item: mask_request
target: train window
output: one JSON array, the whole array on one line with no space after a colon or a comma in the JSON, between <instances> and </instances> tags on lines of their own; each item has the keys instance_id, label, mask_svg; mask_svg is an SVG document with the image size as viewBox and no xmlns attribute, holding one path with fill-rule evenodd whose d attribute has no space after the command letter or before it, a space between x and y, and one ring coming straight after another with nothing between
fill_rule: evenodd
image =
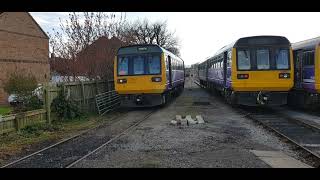
<instances>
[{"instance_id":1,"label":"train window","mask_svg":"<svg viewBox=\"0 0 320 180\"><path fill-rule=\"evenodd\" d=\"M288 69L289 67L289 51L285 49L276 49L275 54L276 68L279 69Z\"/></svg>"},{"instance_id":2,"label":"train window","mask_svg":"<svg viewBox=\"0 0 320 180\"><path fill-rule=\"evenodd\" d=\"M149 55L147 64L148 66L148 73L151 74L160 74L160 56L150 56Z\"/></svg>"},{"instance_id":3,"label":"train window","mask_svg":"<svg viewBox=\"0 0 320 180\"><path fill-rule=\"evenodd\" d=\"M270 69L270 62L269 53L269 49L259 49L256 51L257 67L259 69Z\"/></svg>"},{"instance_id":4,"label":"train window","mask_svg":"<svg viewBox=\"0 0 320 180\"><path fill-rule=\"evenodd\" d=\"M129 60L128 57L120 57L119 61L118 62L118 75L128 75L128 64Z\"/></svg>"},{"instance_id":5,"label":"train window","mask_svg":"<svg viewBox=\"0 0 320 180\"><path fill-rule=\"evenodd\" d=\"M238 69L241 70L247 70L251 69L250 58L250 54L249 50L238 50L237 54L238 58Z\"/></svg>"},{"instance_id":6,"label":"train window","mask_svg":"<svg viewBox=\"0 0 320 180\"><path fill-rule=\"evenodd\" d=\"M169 57L167 55L166 60L166 70L169 70L169 60L168 59Z\"/></svg>"},{"instance_id":7,"label":"train window","mask_svg":"<svg viewBox=\"0 0 320 180\"><path fill-rule=\"evenodd\" d=\"M315 65L315 52L313 51L311 52L310 53L310 65Z\"/></svg>"},{"instance_id":8,"label":"train window","mask_svg":"<svg viewBox=\"0 0 320 180\"><path fill-rule=\"evenodd\" d=\"M135 75L144 74L144 57L142 56L135 56L133 59L133 74Z\"/></svg>"},{"instance_id":9,"label":"train window","mask_svg":"<svg viewBox=\"0 0 320 180\"><path fill-rule=\"evenodd\" d=\"M303 64L307 66L310 65L314 65L314 51L306 51L308 52L304 52L303 55Z\"/></svg>"}]
</instances>

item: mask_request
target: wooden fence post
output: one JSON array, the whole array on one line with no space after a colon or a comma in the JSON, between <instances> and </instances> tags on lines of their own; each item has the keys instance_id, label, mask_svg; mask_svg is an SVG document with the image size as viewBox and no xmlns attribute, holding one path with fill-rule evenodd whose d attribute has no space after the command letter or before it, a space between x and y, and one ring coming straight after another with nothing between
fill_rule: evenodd
<instances>
[{"instance_id":1,"label":"wooden fence post","mask_svg":"<svg viewBox=\"0 0 320 180\"><path fill-rule=\"evenodd\" d=\"M98 84L98 80L96 78L95 82L96 90L96 94L99 94Z\"/></svg>"},{"instance_id":2,"label":"wooden fence post","mask_svg":"<svg viewBox=\"0 0 320 180\"><path fill-rule=\"evenodd\" d=\"M45 91L45 99L46 109L45 107L47 114L46 112L47 116L47 123L50 124L51 124L51 109L50 104L51 106L50 101L51 101L50 98L50 91L49 86L46 86Z\"/></svg>"},{"instance_id":3,"label":"wooden fence post","mask_svg":"<svg viewBox=\"0 0 320 180\"><path fill-rule=\"evenodd\" d=\"M19 131L20 129L20 118L18 114L19 114L18 112L14 120L15 124L16 131Z\"/></svg>"},{"instance_id":4,"label":"wooden fence post","mask_svg":"<svg viewBox=\"0 0 320 180\"><path fill-rule=\"evenodd\" d=\"M15 122L15 127L17 131L21 131L20 130L22 127L22 121L24 121L25 115L25 113L24 112L21 112L17 113L14 120Z\"/></svg>"},{"instance_id":5,"label":"wooden fence post","mask_svg":"<svg viewBox=\"0 0 320 180\"><path fill-rule=\"evenodd\" d=\"M83 105L82 106L84 107L82 107L84 110L85 103L86 97L85 99L85 94L84 83L81 81L82 97L83 101Z\"/></svg>"}]
</instances>

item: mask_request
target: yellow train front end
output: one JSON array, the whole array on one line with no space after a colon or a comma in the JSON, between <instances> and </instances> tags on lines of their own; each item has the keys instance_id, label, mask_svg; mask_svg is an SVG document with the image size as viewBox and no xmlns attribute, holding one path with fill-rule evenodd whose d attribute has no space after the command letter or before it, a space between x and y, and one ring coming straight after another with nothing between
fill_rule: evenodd
<instances>
[{"instance_id":1,"label":"yellow train front end","mask_svg":"<svg viewBox=\"0 0 320 180\"><path fill-rule=\"evenodd\" d=\"M161 74L157 75L148 75L126 76L119 76L117 73L117 64L118 58L116 57L114 61L114 74L115 90L116 90L118 94L160 94L164 92L166 88L166 81L156 82L151 79L157 78L161 78L163 80L167 79L166 78L166 74L165 65L163 59L163 53L161 56Z\"/></svg>"},{"instance_id":2,"label":"yellow train front end","mask_svg":"<svg viewBox=\"0 0 320 180\"><path fill-rule=\"evenodd\" d=\"M267 105L274 106L287 104L287 100L288 92L293 88L294 82L294 73L293 52L289 41L285 37L270 36L268 37L262 36L260 37L251 37L241 41L245 42L232 49L232 63L231 67L232 71L231 76L231 90L232 88L231 97L234 103L239 104L252 106L263 105Z\"/></svg>"},{"instance_id":3,"label":"yellow train front end","mask_svg":"<svg viewBox=\"0 0 320 180\"><path fill-rule=\"evenodd\" d=\"M283 91L287 92L293 87L294 81L294 77L293 58L292 49L290 49L290 68L285 70L264 70L256 71L252 70L248 71L237 71L237 64L235 63L232 64L232 72L236 72L232 74L232 87L234 91L242 92L255 91ZM233 62L237 61L236 56L236 50L234 47L233 52L233 58L234 56ZM248 76L248 78L242 78L239 76Z\"/></svg>"},{"instance_id":4,"label":"yellow train front end","mask_svg":"<svg viewBox=\"0 0 320 180\"><path fill-rule=\"evenodd\" d=\"M162 95L166 89L166 73L164 57L164 53L159 50L155 48L149 47L149 52L148 50L140 52L131 52L129 48L133 48L138 49L134 46L132 47L122 48L124 49L122 55L121 53L116 56L114 62L114 77L115 91L120 95L121 99L121 106L129 107L146 106L154 106L159 105L163 103L163 99ZM139 63L139 58L144 57L147 59L142 61L147 63ZM130 57L131 61L122 62L126 57ZM149 56L151 61L151 66L149 60ZM120 63L124 64L126 65L120 65ZM132 69L132 72L129 71Z\"/></svg>"}]
</instances>

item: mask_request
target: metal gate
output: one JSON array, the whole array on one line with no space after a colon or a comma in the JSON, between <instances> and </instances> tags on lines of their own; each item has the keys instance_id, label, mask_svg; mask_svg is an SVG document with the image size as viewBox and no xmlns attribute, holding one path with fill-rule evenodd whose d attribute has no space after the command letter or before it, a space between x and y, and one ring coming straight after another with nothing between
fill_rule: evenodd
<instances>
[{"instance_id":1,"label":"metal gate","mask_svg":"<svg viewBox=\"0 0 320 180\"><path fill-rule=\"evenodd\" d=\"M101 93L95 96L97 109L100 116L110 111L115 109L116 108L120 105L120 96L113 90L114 91L110 91L102 93Z\"/></svg>"}]
</instances>

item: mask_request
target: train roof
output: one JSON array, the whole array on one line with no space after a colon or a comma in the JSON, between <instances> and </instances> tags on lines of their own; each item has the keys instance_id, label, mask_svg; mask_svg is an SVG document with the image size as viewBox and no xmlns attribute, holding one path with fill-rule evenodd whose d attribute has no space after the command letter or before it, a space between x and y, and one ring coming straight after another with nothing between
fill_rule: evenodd
<instances>
[{"instance_id":1,"label":"train roof","mask_svg":"<svg viewBox=\"0 0 320 180\"><path fill-rule=\"evenodd\" d=\"M262 35L260 36L253 36L245 37L238 39L235 43L233 47L249 46L254 45L291 45L290 41L285 37L283 36L265 35Z\"/></svg>"},{"instance_id":2,"label":"train roof","mask_svg":"<svg viewBox=\"0 0 320 180\"><path fill-rule=\"evenodd\" d=\"M154 44L137 44L133 45L125 46L119 48L117 54L118 55L130 54L139 53L151 52L152 53L156 52L157 53L162 53L164 52L168 54L172 57L179 59L182 61L183 61L180 57L174 54L158 45ZM139 48L141 48L140 52L139 49ZM143 49L143 48L147 48L148 49Z\"/></svg>"},{"instance_id":3,"label":"train roof","mask_svg":"<svg viewBox=\"0 0 320 180\"><path fill-rule=\"evenodd\" d=\"M217 51L214 55L207 58L203 61L200 62L200 64L224 52L229 49L238 47L263 44L268 44L287 45L291 45L290 41L285 37L283 36L266 35L262 35L260 36L251 36L239 38L239 39L223 47Z\"/></svg>"},{"instance_id":4,"label":"train roof","mask_svg":"<svg viewBox=\"0 0 320 180\"><path fill-rule=\"evenodd\" d=\"M302 49L313 49L317 46L315 45L320 45L320 36L315 38L314 38L301 41L294 43L292 45L293 50Z\"/></svg>"}]
</instances>

